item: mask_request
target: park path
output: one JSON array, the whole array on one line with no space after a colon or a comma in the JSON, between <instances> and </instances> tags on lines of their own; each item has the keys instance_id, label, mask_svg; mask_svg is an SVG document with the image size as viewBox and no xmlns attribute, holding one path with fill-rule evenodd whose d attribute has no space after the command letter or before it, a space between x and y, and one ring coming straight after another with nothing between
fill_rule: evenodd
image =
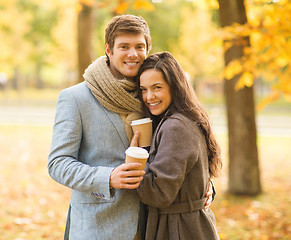
<instances>
[{"instance_id":1,"label":"park path","mask_svg":"<svg viewBox=\"0 0 291 240\"><path fill-rule=\"evenodd\" d=\"M30 125L35 126L53 126L55 111L55 106L39 106L16 105L8 106L0 105L0 125L5 126L11 125L22 126ZM283 112L279 112L278 114L274 113L270 115L268 114L258 114L257 119L258 134L266 136L291 137L291 114L287 114ZM219 134L224 134L227 132L226 117L225 112L221 106L206 106L208 112L210 116L211 121L214 131Z\"/></svg>"}]
</instances>

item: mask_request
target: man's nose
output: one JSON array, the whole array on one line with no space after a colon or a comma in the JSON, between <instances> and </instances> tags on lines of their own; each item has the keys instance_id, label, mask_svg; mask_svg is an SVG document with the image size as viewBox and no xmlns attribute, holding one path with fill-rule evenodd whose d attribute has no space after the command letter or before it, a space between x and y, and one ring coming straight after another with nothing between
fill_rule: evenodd
<instances>
[{"instance_id":1,"label":"man's nose","mask_svg":"<svg viewBox=\"0 0 291 240\"><path fill-rule=\"evenodd\" d=\"M128 55L131 56L137 56L137 52L135 48L130 48L129 51Z\"/></svg>"}]
</instances>

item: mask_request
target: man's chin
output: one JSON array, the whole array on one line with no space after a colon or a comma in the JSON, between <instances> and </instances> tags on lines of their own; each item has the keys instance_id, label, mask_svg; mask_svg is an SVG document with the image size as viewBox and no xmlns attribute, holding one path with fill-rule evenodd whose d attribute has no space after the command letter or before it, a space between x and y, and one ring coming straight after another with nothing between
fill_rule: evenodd
<instances>
[{"instance_id":1,"label":"man's chin","mask_svg":"<svg viewBox=\"0 0 291 240\"><path fill-rule=\"evenodd\" d=\"M134 78L137 74L137 71L131 72L133 71L125 73L125 75L124 76L129 79L130 79Z\"/></svg>"}]
</instances>

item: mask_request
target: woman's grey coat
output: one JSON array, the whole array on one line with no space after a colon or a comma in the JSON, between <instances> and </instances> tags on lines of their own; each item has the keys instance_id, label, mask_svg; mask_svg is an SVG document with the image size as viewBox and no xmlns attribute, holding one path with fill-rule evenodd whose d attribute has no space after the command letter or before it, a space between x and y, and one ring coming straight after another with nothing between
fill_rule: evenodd
<instances>
[{"instance_id":1,"label":"woman's grey coat","mask_svg":"<svg viewBox=\"0 0 291 240\"><path fill-rule=\"evenodd\" d=\"M85 83L82 83L62 91L58 98L51 150L49 157L48 168L50 176L56 181L72 189L69 240L104 240L108 239L129 240L133 239L137 230L139 203L135 190L109 190L109 184L110 174L115 167L125 162L125 151L129 144L126 135L124 125L119 115L105 109L95 98Z\"/></svg>"},{"instance_id":2,"label":"woman's grey coat","mask_svg":"<svg viewBox=\"0 0 291 240\"><path fill-rule=\"evenodd\" d=\"M155 132L152 143L150 153L149 163L146 168L146 174L138 189L138 193L142 202L148 205L148 214L146 234L146 240L214 240L219 239L216 229L214 216L211 210L205 211L204 206L206 200L205 196L208 186L209 172L208 165L207 148L205 140L200 128L195 122L178 113L174 114L160 122Z\"/></svg>"}]
</instances>

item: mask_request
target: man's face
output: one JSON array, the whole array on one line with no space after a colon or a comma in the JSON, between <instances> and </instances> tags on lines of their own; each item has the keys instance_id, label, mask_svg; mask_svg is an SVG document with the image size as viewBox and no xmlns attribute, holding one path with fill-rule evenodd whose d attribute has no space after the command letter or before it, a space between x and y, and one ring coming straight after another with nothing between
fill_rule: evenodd
<instances>
[{"instance_id":1,"label":"man's face","mask_svg":"<svg viewBox=\"0 0 291 240\"><path fill-rule=\"evenodd\" d=\"M112 52L109 48L108 44L105 45L105 50L110 61L110 69L112 73L115 77L120 79L124 77L131 79L135 77L141 65L145 59L147 54L146 43L145 38L143 34L137 34L125 33L117 36L113 47Z\"/></svg>"}]
</instances>

